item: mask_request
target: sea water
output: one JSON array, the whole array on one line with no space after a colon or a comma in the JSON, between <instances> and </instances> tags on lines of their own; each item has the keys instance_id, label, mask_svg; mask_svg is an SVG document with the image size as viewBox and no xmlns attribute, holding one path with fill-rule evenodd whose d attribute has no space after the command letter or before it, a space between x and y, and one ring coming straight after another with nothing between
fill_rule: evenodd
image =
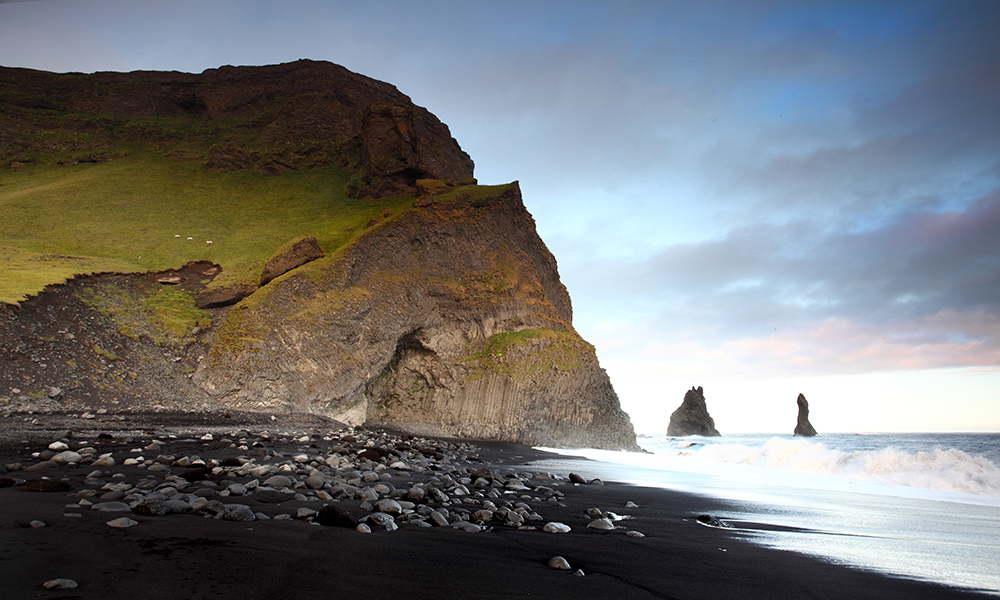
<instances>
[{"instance_id":1,"label":"sea water","mask_svg":"<svg viewBox=\"0 0 1000 600\"><path fill-rule=\"evenodd\" d=\"M754 541L771 547L808 553L837 563L1000 594L1000 434L831 434L810 438L756 434L713 438L653 436L638 440L648 454L582 449L549 451L592 459L586 463L552 460L533 463L533 467L552 471L575 470L584 477L667 488L725 499L726 513L715 515Z\"/></svg>"}]
</instances>

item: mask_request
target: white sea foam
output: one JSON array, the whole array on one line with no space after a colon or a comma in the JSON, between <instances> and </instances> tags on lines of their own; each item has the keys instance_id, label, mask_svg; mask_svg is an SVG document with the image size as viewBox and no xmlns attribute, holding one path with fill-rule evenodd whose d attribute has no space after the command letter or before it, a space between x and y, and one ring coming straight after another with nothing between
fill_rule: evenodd
<instances>
[{"instance_id":1,"label":"white sea foam","mask_svg":"<svg viewBox=\"0 0 1000 600\"><path fill-rule=\"evenodd\" d=\"M674 440L664 438L646 446L659 455L676 455L704 461L742 464L794 472L828 475L855 480L916 487L934 490L1000 497L1000 467L984 457L971 455L958 449L938 449L910 452L891 447L877 450L847 451L828 448L824 443L800 438L787 438L775 437L761 444L727 443L723 442L692 445L689 439Z\"/></svg>"}]
</instances>

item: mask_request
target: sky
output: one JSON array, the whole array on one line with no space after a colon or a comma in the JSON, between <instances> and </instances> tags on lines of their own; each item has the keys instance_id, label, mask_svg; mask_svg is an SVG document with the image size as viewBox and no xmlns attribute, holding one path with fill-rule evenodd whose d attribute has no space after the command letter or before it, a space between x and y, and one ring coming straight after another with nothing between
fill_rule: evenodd
<instances>
[{"instance_id":1,"label":"sky","mask_svg":"<svg viewBox=\"0 0 1000 600\"><path fill-rule=\"evenodd\" d=\"M662 433L688 388L701 386L720 432L792 432L799 392L809 399L812 423L819 432L886 431L1000 431L1000 34L1000 3L993 0L688 1L492 2L181 0L0 0L0 65L63 72L166 70L197 72L223 65L275 64L304 58L326 60L392 84L440 118L474 160L480 183L520 182L524 199L574 301L574 326L596 349L639 433Z\"/></svg>"}]
</instances>

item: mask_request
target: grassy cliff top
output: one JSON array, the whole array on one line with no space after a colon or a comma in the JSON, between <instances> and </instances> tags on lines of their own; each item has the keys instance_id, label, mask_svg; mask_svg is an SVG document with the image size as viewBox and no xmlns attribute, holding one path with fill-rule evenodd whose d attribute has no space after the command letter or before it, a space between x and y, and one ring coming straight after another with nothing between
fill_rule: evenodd
<instances>
[{"instance_id":1,"label":"grassy cliff top","mask_svg":"<svg viewBox=\"0 0 1000 600\"><path fill-rule=\"evenodd\" d=\"M212 284L257 283L262 265L291 239L308 235L315 236L327 254L343 246L364 230L368 222L412 207L412 196L361 200L346 198L347 173L335 166L292 172L273 178L247 170L219 173L207 170L200 161L188 161L138 147L111 161L70 165L40 164L0 173L0 302L17 303L51 285L80 274L96 272L144 272L175 268L194 260L210 260L223 266L223 271Z\"/></svg>"}]
</instances>

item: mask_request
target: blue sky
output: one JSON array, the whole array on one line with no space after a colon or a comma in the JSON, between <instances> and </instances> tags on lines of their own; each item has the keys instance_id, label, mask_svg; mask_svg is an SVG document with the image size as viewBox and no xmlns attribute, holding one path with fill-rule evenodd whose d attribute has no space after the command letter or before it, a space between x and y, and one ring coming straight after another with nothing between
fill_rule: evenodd
<instances>
[{"instance_id":1,"label":"blue sky","mask_svg":"<svg viewBox=\"0 0 1000 600\"><path fill-rule=\"evenodd\" d=\"M481 183L519 181L527 204L574 300L575 326L594 345L638 431L661 432L688 388L702 385L720 431L791 431L799 391L810 399L814 426L823 431L1000 430L1000 35L1000 3L989 1L830 2L332 2L44 0L0 3L0 64L57 71L175 70L193 72L225 65L271 64L305 58L334 62L392 84L442 119L474 160Z\"/></svg>"}]
</instances>

